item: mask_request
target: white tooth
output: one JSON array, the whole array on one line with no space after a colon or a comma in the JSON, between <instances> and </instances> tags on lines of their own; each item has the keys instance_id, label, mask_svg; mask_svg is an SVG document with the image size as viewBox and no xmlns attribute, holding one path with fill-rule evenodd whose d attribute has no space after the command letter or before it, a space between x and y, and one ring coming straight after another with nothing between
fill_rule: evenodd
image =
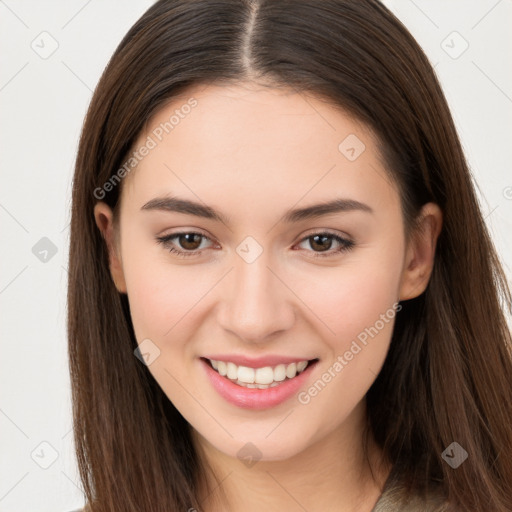
<instances>
[{"instance_id":1,"label":"white tooth","mask_svg":"<svg viewBox=\"0 0 512 512\"><path fill-rule=\"evenodd\" d=\"M275 387L279 385L278 382L274 382L268 387Z\"/></svg>"},{"instance_id":2,"label":"white tooth","mask_svg":"<svg viewBox=\"0 0 512 512\"><path fill-rule=\"evenodd\" d=\"M218 361L218 370L217 368L218 373L222 376L225 376L227 373L227 367L226 363L222 361Z\"/></svg>"},{"instance_id":3,"label":"white tooth","mask_svg":"<svg viewBox=\"0 0 512 512\"><path fill-rule=\"evenodd\" d=\"M297 364L297 372L303 372L306 367L308 363L307 361L302 361L298 363Z\"/></svg>"},{"instance_id":4,"label":"white tooth","mask_svg":"<svg viewBox=\"0 0 512 512\"><path fill-rule=\"evenodd\" d=\"M257 384L257 387L260 389L266 389L270 386L267 384Z\"/></svg>"},{"instance_id":5,"label":"white tooth","mask_svg":"<svg viewBox=\"0 0 512 512\"><path fill-rule=\"evenodd\" d=\"M273 382L274 378L274 373L272 367L262 367L264 368L260 368L256 369L255 374L254 382L258 384L269 384Z\"/></svg>"},{"instance_id":6,"label":"white tooth","mask_svg":"<svg viewBox=\"0 0 512 512\"><path fill-rule=\"evenodd\" d=\"M286 377L286 366L283 364L278 364L274 369L274 375L273 380L277 382L284 381Z\"/></svg>"},{"instance_id":7,"label":"white tooth","mask_svg":"<svg viewBox=\"0 0 512 512\"><path fill-rule=\"evenodd\" d=\"M247 382L246 387L249 388L253 389L257 387L257 385L255 384L248 383Z\"/></svg>"},{"instance_id":8,"label":"white tooth","mask_svg":"<svg viewBox=\"0 0 512 512\"><path fill-rule=\"evenodd\" d=\"M236 380L237 378L238 370L237 366L233 363L232 362L228 362L227 365L227 376L229 379Z\"/></svg>"},{"instance_id":9,"label":"white tooth","mask_svg":"<svg viewBox=\"0 0 512 512\"><path fill-rule=\"evenodd\" d=\"M296 363L292 363L288 365L286 369L286 376L291 379L292 378L296 376L297 371L297 367Z\"/></svg>"},{"instance_id":10,"label":"white tooth","mask_svg":"<svg viewBox=\"0 0 512 512\"><path fill-rule=\"evenodd\" d=\"M218 369L218 361L212 360L210 360L211 363L213 368L216 370Z\"/></svg>"},{"instance_id":11,"label":"white tooth","mask_svg":"<svg viewBox=\"0 0 512 512\"><path fill-rule=\"evenodd\" d=\"M255 372L254 368L244 367L245 366L240 366L238 367L237 376L238 380L239 380L245 383L254 383L255 376Z\"/></svg>"}]
</instances>

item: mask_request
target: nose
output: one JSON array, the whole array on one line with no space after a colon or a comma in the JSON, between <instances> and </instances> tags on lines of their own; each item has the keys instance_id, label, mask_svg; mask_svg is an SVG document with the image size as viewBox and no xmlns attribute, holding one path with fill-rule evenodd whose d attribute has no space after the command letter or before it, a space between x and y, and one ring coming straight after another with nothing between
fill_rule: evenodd
<instances>
[{"instance_id":1,"label":"nose","mask_svg":"<svg viewBox=\"0 0 512 512\"><path fill-rule=\"evenodd\" d=\"M254 262L248 263L241 258L235 261L235 268L230 274L230 279L226 279L222 290L222 304L218 311L218 321L221 327L248 343L260 343L269 341L273 336L288 330L292 327L295 321L295 312L293 304L293 294L285 283L286 279L281 276L271 266L265 252Z\"/></svg>"}]
</instances>

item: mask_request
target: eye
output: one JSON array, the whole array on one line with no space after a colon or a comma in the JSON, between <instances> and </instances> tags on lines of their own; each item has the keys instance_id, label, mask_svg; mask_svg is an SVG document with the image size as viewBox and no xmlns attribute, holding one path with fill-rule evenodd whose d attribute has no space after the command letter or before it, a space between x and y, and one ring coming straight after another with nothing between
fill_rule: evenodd
<instances>
[{"instance_id":1,"label":"eye","mask_svg":"<svg viewBox=\"0 0 512 512\"><path fill-rule=\"evenodd\" d=\"M200 248L201 246L202 239L211 241L210 238L203 234L198 232L180 232L178 233L157 237L156 236L157 241L163 245L170 252L182 257L186 257L199 255L205 247Z\"/></svg>"},{"instance_id":2,"label":"eye","mask_svg":"<svg viewBox=\"0 0 512 512\"><path fill-rule=\"evenodd\" d=\"M307 242L310 247L314 249L313 257L327 257L334 256L343 252L348 251L353 248L355 244L352 240L347 239L335 234L327 232L317 232L319 233L314 233L302 239L301 243ZM333 242L338 246L332 250Z\"/></svg>"},{"instance_id":3,"label":"eye","mask_svg":"<svg viewBox=\"0 0 512 512\"><path fill-rule=\"evenodd\" d=\"M162 244L168 251L180 257L199 256L206 247L201 247L203 241L207 240L211 242L210 238L199 232L180 232L162 236L156 237L157 242ZM313 251L313 257L328 257L336 255L349 250L355 245L353 241L332 233L326 232L318 232L310 235L302 239L300 243L308 242ZM338 245L332 250L333 243Z\"/></svg>"}]
</instances>

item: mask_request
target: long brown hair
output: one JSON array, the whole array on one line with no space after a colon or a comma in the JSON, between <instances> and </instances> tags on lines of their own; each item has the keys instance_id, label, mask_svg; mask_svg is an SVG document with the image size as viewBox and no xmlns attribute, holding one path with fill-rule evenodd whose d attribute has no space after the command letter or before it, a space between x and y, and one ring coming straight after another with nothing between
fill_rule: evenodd
<instances>
[{"instance_id":1,"label":"long brown hair","mask_svg":"<svg viewBox=\"0 0 512 512\"><path fill-rule=\"evenodd\" d=\"M447 103L428 59L406 28L378 0L160 0L147 10L124 37L107 66L93 95L80 139L73 185L68 301L68 333L76 451L82 483L93 511L141 511L201 510L197 491L206 474L191 440L189 426L133 352L137 348L126 294L119 294L110 276L107 246L95 224L93 213L99 190L118 171L147 120L168 101L194 84L256 80L317 95L340 107L368 125L377 136L388 171L399 187L406 226L411 226L422 204L432 200L443 210L443 226L437 245L433 274L425 292L415 299L402 302L385 365L367 395L369 429L411 492L424 492L432 482L440 482L447 500L467 511L512 511L512 384L511 339L503 310L512 310L510 291L480 211L470 173ZM454 440L468 452L468 459L455 470L443 461L441 454ZM121 186L113 186L102 199L114 208L119 204Z\"/></svg>"}]
</instances>

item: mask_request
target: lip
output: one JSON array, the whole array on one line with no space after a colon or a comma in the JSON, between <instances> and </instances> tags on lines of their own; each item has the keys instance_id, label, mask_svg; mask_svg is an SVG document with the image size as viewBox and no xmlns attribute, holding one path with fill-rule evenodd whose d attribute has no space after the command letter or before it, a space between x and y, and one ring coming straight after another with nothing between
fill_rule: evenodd
<instances>
[{"instance_id":1,"label":"lip","mask_svg":"<svg viewBox=\"0 0 512 512\"><path fill-rule=\"evenodd\" d=\"M280 364L290 364L294 362L297 363L303 361L307 361L315 359L311 357L307 358L300 358L277 355L264 356L256 358L251 358L241 355L217 354L203 356L207 359L226 362L231 362L238 366L244 366L252 368L274 367Z\"/></svg>"},{"instance_id":2,"label":"lip","mask_svg":"<svg viewBox=\"0 0 512 512\"><path fill-rule=\"evenodd\" d=\"M284 402L297 393L300 388L304 385L312 370L316 365L318 360L313 361L307 366L305 370L292 379L286 380L277 386L264 389L248 388L235 384L215 371L205 359L201 358L199 359L214 389L228 402L238 407L246 409L259 410L268 409L276 406ZM306 359L298 359L290 361L288 357L286 361L294 362ZM234 359L228 359L235 363Z\"/></svg>"}]
</instances>

